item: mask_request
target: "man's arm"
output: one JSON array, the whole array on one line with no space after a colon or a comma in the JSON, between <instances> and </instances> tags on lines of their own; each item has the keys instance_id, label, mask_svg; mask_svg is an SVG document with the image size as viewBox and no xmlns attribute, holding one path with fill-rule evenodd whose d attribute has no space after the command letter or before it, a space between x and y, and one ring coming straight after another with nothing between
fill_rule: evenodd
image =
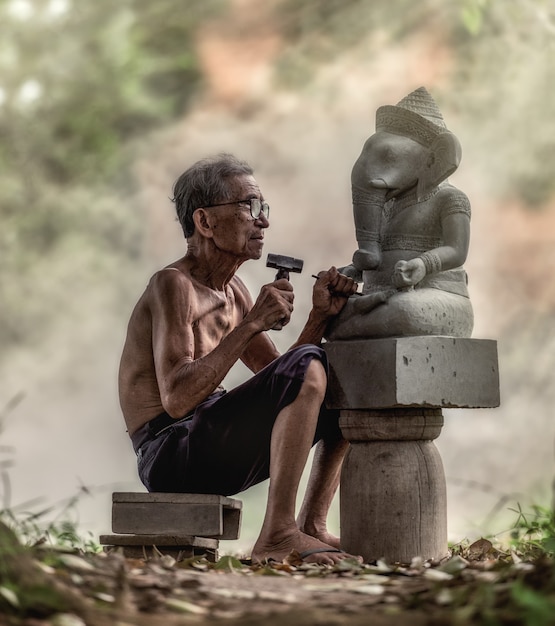
<instances>
[{"instance_id":1,"label":"man's arm","mask_svg":"<svg viewBox=\"0 0 555 626\"><path fill-rule=\"evenodd\" d=\"M329 270L320 272L313 288L313 306L309 314L308 319L298 339L292 347L309 343L319 345L323 337L328 323L334 317L343 309L349 297L357 291L357 283L351 278L340 273L333 265Z\"/></svg>"},{"instance_id":2,"label":"man's arm","mask_svg":"<svg viewBox=\"0 0 555 626\"><path fill-rule=\"evenodd\" d=\"M210 309L204 313L199 307L207 304L199 301L190 281L181 271L166 268L153 277L150 287L150 307L152 318L153 351L156 374L163 408L175 419L183 416L214 391L254 337L271 327L282 317L290 315L292 308L292 289L286 281L276 287L276 283L263 287L257 301L247 315L224 337L199 337L204 343L205 352L197 358L198 341L193 330L193 324L201 314L210 315Z\"/></svg>"},{"instance_id":3,"label":"man's arm","mask_svg":"<svg viewBox=\"0 0 555 626\"><path fill-rule=\"evenodd\" d=\"M242 362L254 373L258 372L280 355L279 351L269 336L266 332L261 332L254 336L247 345L241 357ZM253 309L253 303L251 295L245 285L239 277L235 275L233 284L238 302L243 311L244 317Z\"/></svg>"}]
</instances>

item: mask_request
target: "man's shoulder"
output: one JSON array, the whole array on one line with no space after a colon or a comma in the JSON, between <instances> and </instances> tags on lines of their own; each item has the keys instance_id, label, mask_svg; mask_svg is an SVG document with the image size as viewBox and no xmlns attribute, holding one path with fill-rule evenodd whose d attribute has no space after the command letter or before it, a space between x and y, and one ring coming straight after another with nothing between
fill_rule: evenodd
<instances>
[{"instance_id":1,"label":"man's shoulder","mask_svg":"<svg viewBox=\"0 0 555 626\"><path fill-rule=\"evenodd\" d=\"M171 287L178 285L183 285L190 283L190 279L184 272L177 268L172 266L168 266L155 272L150 279L149 283L149 287L156 289Z\"/></svg>"},{"instance_id":2,"label":"man's shoulder","mask_svg":"<svg viewBox=\"0 0 555 626\"><path fill-rule=\"evenodd\" d=\"M177 296L180 298L195 291L192 287L191 280L184 272L174 267L170 266L159 270L152 275L146 290L147 297L152 301L157 300L169 301Z\"/></svg>"}]
</instances>

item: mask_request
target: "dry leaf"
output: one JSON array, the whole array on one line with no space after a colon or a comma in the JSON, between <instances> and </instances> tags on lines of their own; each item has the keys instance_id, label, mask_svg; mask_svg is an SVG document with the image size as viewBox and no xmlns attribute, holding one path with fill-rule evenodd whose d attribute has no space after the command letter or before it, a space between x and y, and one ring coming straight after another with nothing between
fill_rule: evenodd
<instances>
[{"instance_id":1,"label":"dry leaf","mask_svg":"<svg viewBox=\"0 0 555 626\"><path fill-rule=\"evenodd\" d=\"M303 565L303 560L297 550L292 550L283 560L283 564L294 567L298 567Z\"/></svg>"},{"instance_id":2,"label":"dry leaf","mask_svg":"<svg viewBox=\"0 0 555 626\"><path fill-rule=\"evenodd\" d=\"M481 538L470 545L467 551L467 558L471 561L475 561L484 560L488 554L493 548L492 544L488 539Z\"/></svg>"},{"instance_id":3,"label":"dry leaf","mask_svg":"<svg viewBox=\"0 0 555 626\"><path fill-rule=\"evenodd\" d=\"M460 556L456 555L438 567L439 570L453 575L458 573L468 567L468 562Z\"/></svg>"},{"instance_id":4,"label":"dry leaf","mask_svg":"<svg viewBox=\"0 0 555 626\"><path fill-rule=\"evenodd\" d=\"M423 575L426 579L433 581L437 581L437 582L450 580L454 577L452 575L446 572L436 569L426 569Z\"/></svg>"}]
</instances>

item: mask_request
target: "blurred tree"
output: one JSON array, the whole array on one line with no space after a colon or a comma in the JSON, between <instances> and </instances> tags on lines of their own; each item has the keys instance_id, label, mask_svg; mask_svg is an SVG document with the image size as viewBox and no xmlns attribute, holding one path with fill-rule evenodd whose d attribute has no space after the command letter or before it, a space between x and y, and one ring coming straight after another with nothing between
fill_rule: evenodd
<instances>
[{"instance_id":1,"label":"blurred tree","mask_svg":"<svg viewBox=\"0 0 555 626\"><path fill-rule=\"evenodd\" d=\"M205 22L228 11L254 10L255 4L246 6L237 0L189 0L185 5L177 0L94 0L0 0L0 277L0 340L4 356L11 344L34 341L55 311L72 297L66 285L74 286L76 269L83 287L108 275L114 267L138 256L141 229L138 219L130 220L134 207L128 167L141 136L185 113L203 84L194 41ZM317 68L337 55L370 40L377 45L399 44L416 34L426 35L430 29L441 29L453 52L453 80L439 96L471 123L484 142L487 166L498 189L508 194L517 192L526 204L540 207L555 194L551 165L555 155L555 92L544 87L555 83L555 9L551 0L462 0L458 2L395 0L383 4L361 0L272 0L273 25L284 38L276 74L282 86L297 89L308 88ZM521 158L524 145L529 158Z\"/></svg>"},{"instance_id":2,"label":"blurred tree","mask_svg":"<svg viewBox=\"0 0 555 626\"><path fill-rule=\"evenodd\" d=\"M278 7L279 22L287 44L278 62L279 76L283 85L296 90L308 85L317 67L345 51L376 38L380 46L400 42L419 33L424 37L433 29L440 29L454 56L452 81L439 96L482 138L487 166L491 171L494 192L507 196L516 196L528 207L542 207L555 195L555 178L552 174L552 164L555 159L555 90L545 87L555 83L555 3L551 0L461 0L446 3L440 0L426 0L416 3L409 0L395 0L385 3L369 3L364 0L282 0Z\"/></svg>"},{"instance_id":3,"label":"blurred tree","mask_svg":"<svg viewBox=\"0 0 555 626\"><path fill-rule=\"evenodd\" d=\"M301 87L318 66L331 60L339 54L376 39L381 47L402 40L407 36L438 23L449 29L457 17L453 3L446 3L439 0L425 0L419 3L408 0L397 0L385 3L370 3L365 0L305 0L301 3L294 0L282 0L277 9L278 21L288 45L284 50L279 63L279 76L283 84L296 88Z\"/></svg>"},{"instance_id":4,"label":"blurred tree","mask_svg":"<svg viewBox=\"0 0 555 626\"><path fill-rule=\"evenodd\" d=\"M462 16L454 43L458 56L454 81L453 100L459 100L457 107L467 119L473 120L477 134L482 136L485 149L490 151L487 163L495 189L503 195L517 197L528 208L542 208L555 196L555 180L552 171L555 155L555 93L550 87L555 81L555 3L551 0L465 0Z\"/></svg>"},{"instance_id":5,"label":"blurred tree","mask_svg":"<svg viewBox=\"0 0 555 626\"><path fill-rule=\"evenodd\" d=\"M227 6L225 0L196 0L188 2L186 10L176 0L134 0L82 2L67 0L1 0L0 5L0 235L1 275L0 339L3 357L11 345L35 340L62 301L69 266L80 267L79 277L86 283L99 278L99 273L137 253L139 239L136 227L122 226L132 208L127 170L132 140L184 112L202 82L192 43L199 24Z\"/></svg>"}]
</instances>

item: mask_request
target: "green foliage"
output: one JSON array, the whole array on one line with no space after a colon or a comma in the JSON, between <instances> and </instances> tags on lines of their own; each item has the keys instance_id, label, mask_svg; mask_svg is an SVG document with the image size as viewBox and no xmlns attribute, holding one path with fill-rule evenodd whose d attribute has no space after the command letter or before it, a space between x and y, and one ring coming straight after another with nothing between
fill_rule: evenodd
<instances>
[{"instance_id":1,"label":"green foliage","mask_svg":"<svg viewBox=\"0 0 555 626\"><path fill-rule=\"evenodd\" d=\"M186 113L204 82L195 42L214 17L221 23L229 8L229 0L189 0L185 6L176 0L68 1L66 10L55 12L51 0L33 0L29 14L13 8L28 5L7 0L0 3L0 289L0 340L3 360L8 358L11 346L36 344L62 311L99 285L110 283L116 268L127 273L141 253L142 225L135 212L130 165L144 135ZM407 40L430 33L447 45L452 56L452 84L438 97L456 111L482 145L484 168L499 195L515 195L528 205L542 208L555 193L555 179L551 172L555 156L555 91L545 88L555 82L555 29L549 3L545 0L462 0L458 2L397 0L375 4L360 0L278 0L267 7L267 21L284 41L277 62L277 83L295 89L308 89L319 68L344 53L373 54L385 47L403 46ZM123 295L115 294L114 307Z\"/></svg>"},{"instance_id":2,"label":"green foliage","mask_svg":"<svg viewBox=\"0 0 555 626\"><path fill-rule=\"evenodd\" d=\"M440 0L427 0L423 2L414 2L410 0L397 0L385 3L370 3L365 0L305 0L301 2L294 0L282 0L277 6L278 21L287 43L278 61L278 80L289 88L300 89L322 64L333 60L337 55L361 45L372 45L374 40L378 40L380 46L402 42L404 38L437 19L446 23L452 21L453 8Z\"/></svg>"},{"instance_id":3,"label":"green foliage","mask_svg":"<svg viewBox=\"0 0 555 626\"><path fill-rule=\"evenodd\" d=\"M555 614L555 595L548 596L527 586L518 580L511 588L511 599L514 604L515 611L512 614L520 614L522 620L520 623L530 626L548 626L553 624L553 617Z\"/></svg>"},{"instance_id":4,"label":"green foliage","mask_svg":"<svg viewBox=\"0 0 555 626\"><path fill-rule=\"evenodd\" d=\"M141 0L68 2L67 9L55 13L49 0L35 0L29 13L16 2L0 3L0 249L2 306L0 310L0 342L3 347L1 358L7 360L11 346L36 344L64 310L72 307L80 299L107 296L94 294L113 276L114 268L127 273L141 251L141 221L136 217L129 165L138 141L144 134L183 113L201 84L201 74L193 43L199 25L226 6L226 0L190 0L186 9L174 0ZM113 306L125 295L114 282Z\"/></svg>"},{"instance_id":5,"label":"green foliage","mask_svg":"<svg viewBox=\"0 0 555 626\"><path fill-rule=\"evenodd\" d=\"M555 193L555 179L552 174L552 164L555 157L555 94L548 87L555 79L555 67L551 61L555 53L555 15L547 0L513 0L509 3L498 0L467 0L464 4L461 23L463 28L458 30L454 43L457 55L451 95L447 94L454 108L460 110L481 142L484 160L494 190L501 196L517 197L524 205L533 208L543 208Z\"/></svg>"},{"instance_id":6,"label":"green foliage","mask_svg":"<svg viewBox=\"0 0 555 626\"><path fill-rule=\"evenodd\" d=\"M88 553L99 553L101 549L91 532L84 532L79 529L77 520L73 519L74 508L77 504L78 497L74 497L58 511L56 506L51 506L35 511L15 511L11 509L0 510L0 521L4 521L16 534L21 542L27 546L49 546L59 550L78 551Z\"/></svg>"},{"instance_id":7,"label":"green foliage","mask_svg":"<svg viewBox=\"0 0 555 626\"><path fill-rule=\"evenodd\" d=\"M476 138L476 149L481 150L493 192L501 196L517 197L525 206L542 209L555 194L555 178L551 172L555 157L555 92L548 87L555 82L555 18L551 0L462 0L455 2L393 0L385 3L369 3L362 0L307 0L302 2L284 0L278 4L279 22L287 44L278 60L278 77L281 84L293 89L305 88L320 67L344 53L363 48L370 51L400 45L414 37L427 37L432 31L435 39L446 43L452 56L451 82L441 94L436 87L434 94L460 115L460 120Z\"/></svg>"},{"instance_id":8,"label":"green foliage","mask_svg":"<svg viewBox=\"0 0 555 626\"><path fill-rule=\"evenodd\" d=\"M461 19L464 26L471 35L477 35L481 30L483 25L484 13L490 0L466 0L461 10Z\"/></svg>"},{"instance_id":9,"label":"green foliage","mask_svg":"<svg viewBox=\"0 0 555 626\"><path fill-rule=\"evenodd\" d=\"M231 555L223 555L215 565L213 569L226 571L229 572L240 571L245 568L239 559Z\"/></svg>"},{"instance_id":10,"label":"green foliage","mask_svg":"<svg viewBox=\"0 0 555 626\"><path fill-rule=\"evenodd\" d=\"M113 175L122 164L122 142L143 133L182 112L199 85L200 73L192 42L196 28L223 4L223 0L197 0L189 3L186 12L175 1L165 0L154 3L143 0L125 0L114 5L110 0L99 0L93 3L79 2L71 4L66 12L56 16L48 14L48 3L41 2L32 16L23 20L10 13L8 2L0 11L4 32L0 45L1 86L5 95L5 103L0 109L0 135L15 147L20 166L41 170L48 179L62 183L90 180L102 180Z\"/></svg>"},{"instance_id":11,"label":"green foliage","mask_svg":"<svg viewBox=\"0 0 555 626\"><path fill-rule=\"evenodd\" d=\"M532 511L529 513L524 512L520 504L517 504L517 508L512 510L518 515L511 533L511 546L524 558L538 558L541 556L547 556L551 558L555 558L555 512L551 509L535 505L532 506Z\"/></svg>"}]
</instances>

